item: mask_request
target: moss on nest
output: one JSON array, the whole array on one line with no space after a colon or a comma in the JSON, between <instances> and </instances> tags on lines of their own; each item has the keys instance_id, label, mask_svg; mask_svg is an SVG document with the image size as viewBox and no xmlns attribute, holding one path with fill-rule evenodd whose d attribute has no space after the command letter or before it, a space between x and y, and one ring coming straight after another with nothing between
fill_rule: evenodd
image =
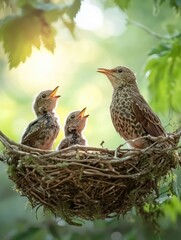
<instances>
[{"instance_id":1,"label":"moss on nest","mask_svg":"<svg viewBox=\"0 0 181 240\"><path fill-rule=\"evenodd\" d=\"M181 148L174 146L167 148L160 147L165 140L164 138L159 139L151 146L146 149L141 150L125 149L117 149L115 158L115 151L102 148L98 148L79 146L75 146L59 151L46 151L35 149L15 143L7 138L2 132L0 138L5 148L3 156L3 161L9 165L8 173L11 180L15 183L17 188L23 196L27 196L33 208L43 206L45 210L49 210L54 214L61 217L70 224L76 224L74 220L78 219L89 220L112 218L114 216L119 216L128 212L131 208L135 206L139 208L142 215L146 213L141 209L146 202L150 202L150 197L154 192L154 196L159 195L159 181L169 173L171 169L176 168L180 160L180 155L175 151ZM178 139L178 134L168 136L173 139L175 135Z\"/></svg>"}]
</instances>

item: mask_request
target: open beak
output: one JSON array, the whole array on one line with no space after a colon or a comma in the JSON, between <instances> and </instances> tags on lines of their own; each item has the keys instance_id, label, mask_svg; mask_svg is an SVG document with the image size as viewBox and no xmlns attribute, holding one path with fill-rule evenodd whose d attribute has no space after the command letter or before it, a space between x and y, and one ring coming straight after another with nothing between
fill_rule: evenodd
<instances>
[{"instance_id":1,"label":"open beak","mask_svg":"<svg viewBox=\"0 0 181 240\"><path fill-rule=\"evenodd\" d=\"M97 72L104 73L102 74L108 75L112 75L112 70L110 69L102 68L98 68Z\"/></svg>"},{"instance_id":2,"label":"open beak","mask_svg":"<svg viewBox=\"0 0 181 240\"><path fill-rule=\"evenodd\" d=\"M56 95L57 89L58 91L59 86L58 86L50 93L49 97L52 98L59 98L60 96L61 95Z\"/></svg>"},{"instance_id":3,"label":"open beak","mask_svg":"<svg viewBox=\"0 0 181 240\"><path fill-rule=\"evenodd\" d=\"M86 108L82 109L82 110L78 115L77 117L83 119L81 118L86 118L90 115L85 115Z\"/></svg>"}]
</instances>

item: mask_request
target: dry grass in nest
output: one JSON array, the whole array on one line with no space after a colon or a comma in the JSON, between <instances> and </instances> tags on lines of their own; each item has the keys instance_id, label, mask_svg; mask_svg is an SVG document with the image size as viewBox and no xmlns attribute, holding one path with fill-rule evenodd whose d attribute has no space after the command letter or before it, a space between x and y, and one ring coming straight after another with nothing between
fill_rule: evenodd
<instances>
[{"instance_id":1,"label":"dry grass in nest","mask_svg":"<svg viewBox=\"0 0 181 240\"><path fill-rule=\"evenodd\" d=\"M15 143L7 138L3 133L0 133L0 139L5 148L3 155L0 156L1 161L6 162L9 166L8 172L10 179L12 179L21 194L28 197L32 207L37 207L42 206L58 216L62 218L70 224L75 224L74 220L78 218L86 220L104 219L126 213L134 206L143 206L149 197L151 193L158 194L158 183L160 179L168 174L172 168L176 168L180 160L181 153L175 153L180 151L181 147L175 146L165 148L159 147L166 141L180 138L181 131L166 138L157 138L153 145L143 150L123 149L121 148L117 149L115 158L115 151L102 148L75 146L59 151L46 151L35 149Z\"/></svg>"}]
</instances>

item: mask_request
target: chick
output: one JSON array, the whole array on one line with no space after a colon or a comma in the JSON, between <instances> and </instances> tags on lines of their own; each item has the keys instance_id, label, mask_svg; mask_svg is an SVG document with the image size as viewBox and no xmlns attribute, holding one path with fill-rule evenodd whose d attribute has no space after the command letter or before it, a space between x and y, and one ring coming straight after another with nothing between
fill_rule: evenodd
<instances>
[{"instance_id":1,"label":"chick","mask_svg":"<svg viewBox=\"0 0 181 240\"><path fill-rule=\"evenodd\" d=\"M60 150L76 144L81 145L86 145L86 140L83 135L82 132L85 127L87 119L89 115L84 115L85 113L86 108L85 108L81 111L75 111L70 113L67 118L65 123L64 130L65 137L60 143L58 147L58 150Z\"/></svg>"},{"instance_id":2,"label":"chick","mask_svg":"<svg viewBox=\"0 0 181 240\"><path fill-rule=\"evenodd\" d=\"M58 135L60 128L59 122L57 117L55 115L54 110L56 106L57 101L60 96L55 94L56 93L58 89L58 85L54 90L46 90L39 93L35 99L33 107L37 118L29 124L24 133L21 140L21 143L28 146L35 148L46 150L51 150L54 142Z\"/></svg>"}]
</instances>

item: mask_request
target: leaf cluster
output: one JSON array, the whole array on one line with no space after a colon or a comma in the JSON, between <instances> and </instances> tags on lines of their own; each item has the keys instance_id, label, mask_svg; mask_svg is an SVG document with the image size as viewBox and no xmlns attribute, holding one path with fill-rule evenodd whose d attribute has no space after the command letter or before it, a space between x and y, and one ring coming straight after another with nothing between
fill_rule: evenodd
<instances>
[{"instance_id":1,"label":"leaf cluster","mask_svg":"<svg viewBox=\"0 0 181 240\"><path fill-rule=\"evenodd\" d=\"M173 8L178 12L180 12L181 8L181 0L153 0L153 3L157 11L160 8L163 3L167 3L168 2L171 8ZM131 4L131 0L114 0L115 3L123 10L127 9L130 5Z\"/></svg>"},{"instance_id":2,"label":"leaf cluster","mask_svg":"<svg viewBox=\"0 0 181 240\"><path fill-rule=\"evenodd\" d=\"M171 7L172 7L178 12L180 12L181 8L181 0L154 0L155 4L155 6L160 6L164 3L168 2L170 6Z\"/></svg>"},{"instance_id":3,"label":"leaf cluster","mask_svg":"<svg viewBox=\"0 0 181 240\"><path fill-rule=\"evenodd\" d=\"M172 39L167 41L162 42L157 46L150 51L148 61L146 65L145 70L149 80L149 88L151 95L151 102L154 107L157 111L165 112L169 109L179 113L181 111L180 104L181 100L180 89L180 82L181 74L180 70L181 62L181 37L179 34L178 37Z\"/></svg>"},{"instance_id":4,"label":"leaf cluster","mask_svg":"<svg viewBox=\"0 0 181 240\"><path fill-rule=\"evenodd\" d=\"M8 56L10 68L18 66L20 62L24 62L30 56L32 52L32 48L35 47L39 49L42 43L49 51L53 52L55 48L55 40L56 30L52 23L60 19L61 19L65 26L73 33L74 27L74 18L76 14L80 7L80 1L74 1L72 5L59 4L55 4L50 2L34 0L17 0L16 5L19 9L16 14L8 16L0 21L0 41L2 41L4 50ZM11 1L7 1L8 4Z\"/></svg>"}]
</instances>

